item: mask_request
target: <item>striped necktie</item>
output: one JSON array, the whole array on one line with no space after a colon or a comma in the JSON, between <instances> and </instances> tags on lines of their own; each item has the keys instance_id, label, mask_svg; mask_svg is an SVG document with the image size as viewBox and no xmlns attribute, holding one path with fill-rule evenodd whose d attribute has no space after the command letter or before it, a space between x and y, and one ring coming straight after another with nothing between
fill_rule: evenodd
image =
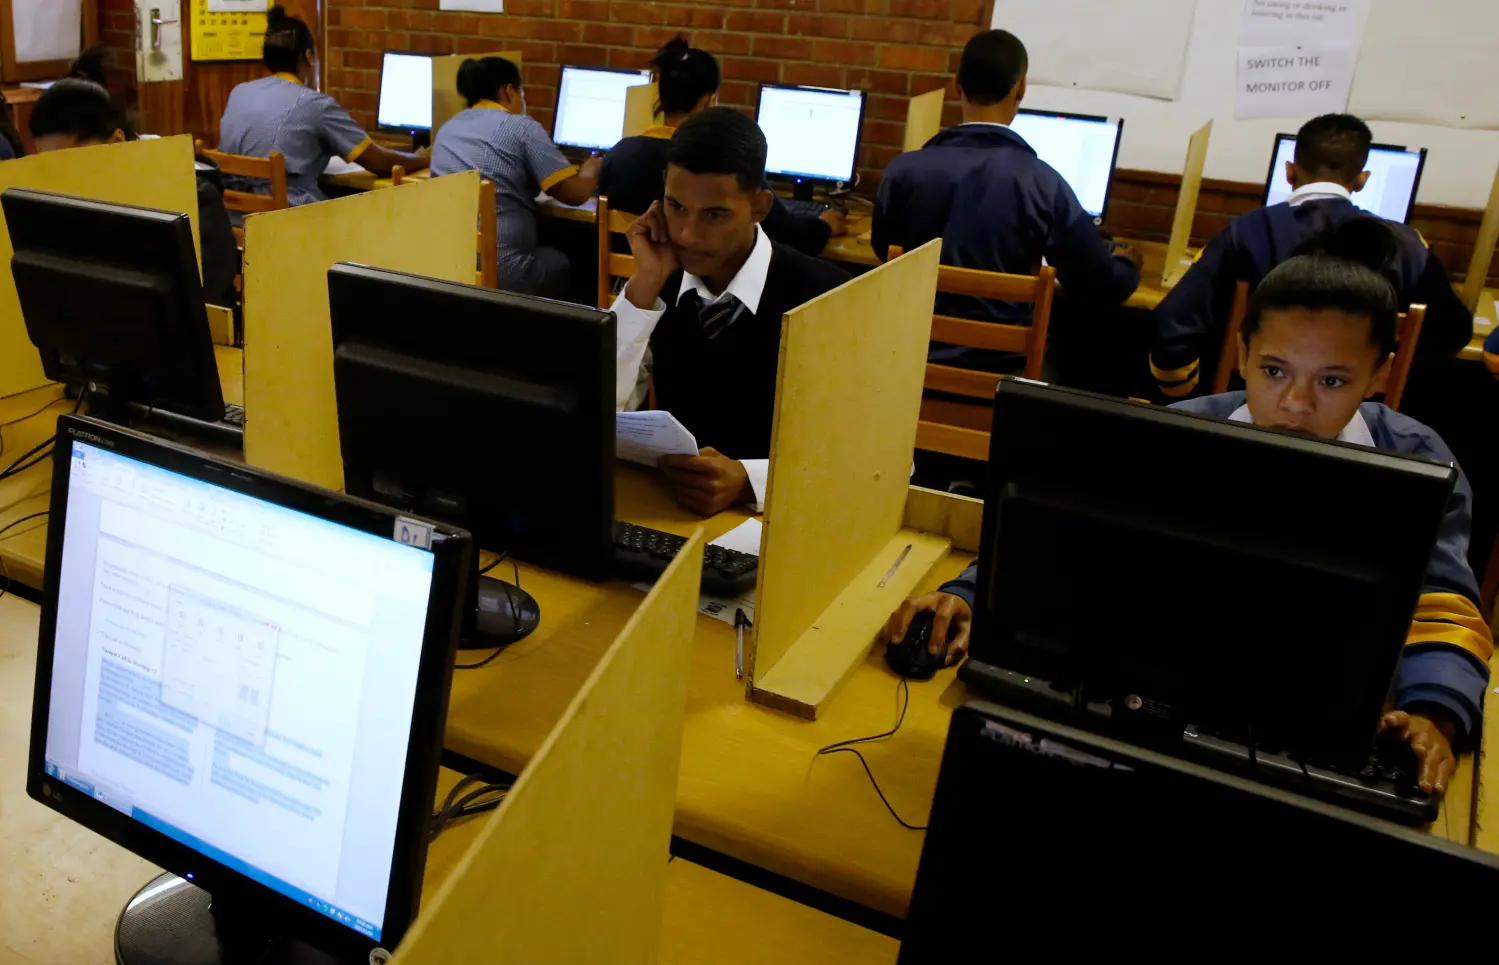
<instances>
[{"instance_id":1,"label":"striped necktie","mask_svg":"<svg viewBox=\"0 0 1499 965\"><path fill-rule=\"evenodd\" d=\"M730 296L714 302L704 303L696 290L690 290L682 295L678 304L680 308L695 314L700 324L704 337L709 340L715 339L740 317L745 307L736 297Z\"/></svg>"}]
</instances>

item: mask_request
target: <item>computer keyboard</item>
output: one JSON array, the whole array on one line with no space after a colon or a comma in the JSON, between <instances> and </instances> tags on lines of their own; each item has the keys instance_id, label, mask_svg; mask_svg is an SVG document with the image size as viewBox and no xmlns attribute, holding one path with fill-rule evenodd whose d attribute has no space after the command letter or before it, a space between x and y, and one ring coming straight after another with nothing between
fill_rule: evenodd
<instances>
[{"instance_id":1,"label":"computer keyboard","mask_svg":"<svg viewBox=\"0 0 1499 965\"><path fill-rule=\"evenodd\" d=\"M226 404L223 420L225 424L243 429L245 422L245 412L242 406L231 404Z\"/></svg>"},{"instance_id":2,"label":"computer keyboard","mask_svg":"<svg viewBox=\"0 0 1499 965\"><path fill-rule=\"evenodd\" d=\"M808 218L819 218L825 211L829 210L829 206L820 202L792 199L783 199L783 203L788 211L797 217Z\"/></svg>"},{"instance_id":3,"label":"computer keyboard","mask_svg":"<svg viewBox=\"0 0 1499 965\"><path fill-rule=\"evenodd\" d=\"M622 578L653 580L663 572L686 543L685 538L629 523L617 522L615 526L614 549L616 571ZM757 579L758 556L709 545L704 548L704 563L701 588L708 595L732 599L753 590Z\"/></svg>"}]
</instances>

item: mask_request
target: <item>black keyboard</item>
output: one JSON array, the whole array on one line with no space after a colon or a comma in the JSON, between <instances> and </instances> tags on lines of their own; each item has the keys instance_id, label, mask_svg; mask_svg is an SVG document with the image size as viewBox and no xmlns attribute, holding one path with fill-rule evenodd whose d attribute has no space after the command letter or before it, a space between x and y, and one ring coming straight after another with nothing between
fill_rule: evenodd
<instances>
[{"instance_id":1,"label":"black keyboard","mask_svg":"<svg viewBox=\"0 0 1499 965\"><path fill-rule=\"evenodd\" d=\"M614 555L616 573L623 578L653 581L663 572L686 543L685 538L625 522L615 522ZM704 547L704 565L700 589L708 595L732 599L754 589L757 576L758 556L709 545Z\"/></svg>"},{"instance_id":2,"label":"black keyboard","mask_svg":"<svg viewBox=\"0 0 1499 965\"><path fill-rule=\"evenodd\" d=\"M829 209L828 205L819 202L784 198L782 202L790 213L798 217L811 219L818 218Z\"/></svg>"},{"instance_id":3,"label":"black keyboard","mask_svg":"<svg viewBox=\"0 0 1499 965\"><path fill-rule=\"evenodd\" d=\"M245 412L242 406L231 404L226 404L224 416L222 422L230 426L236 427L242 430L245 423Z\"/></svg>"}]
</instances>

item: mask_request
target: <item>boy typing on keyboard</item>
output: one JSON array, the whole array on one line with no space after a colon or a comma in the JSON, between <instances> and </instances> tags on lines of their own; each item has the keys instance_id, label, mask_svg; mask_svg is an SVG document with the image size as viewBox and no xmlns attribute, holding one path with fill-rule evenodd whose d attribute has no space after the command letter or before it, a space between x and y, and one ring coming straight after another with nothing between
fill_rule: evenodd
<instances>
[{"instance_id":1,"label":"boy typing on keyboard","mask_svg":"<svg viewBox=\"0 0 1499 965\"><path fill-rule=\"evenodd\" d=\"M1360 218L1341 224L1268 273L1253 294L1243 325L1238 362L1247 390L1178 403L1183 410L1446 462L1456 461L1444 442L1431 428L1368 400L1383 390L1393 361L1398 310L1395 290L1378 269L1387 262L1395 241L1388 228L1373 218ZM1418 785L1428 793L1443 793L1456 764L1453 750L1477 734L1494 641L1478 606L1479 589L1467 560L1472 492L1466 478L1460 475L1429 559L1422 591L1395 679L1390 707L1379 728L1407 742L1419 763ZM976 585L976 566L937 592L908 601L888 620L887 633L891 642L900 642L916 613L933 610L932 652L946 646L948 663L956 662L968 647ZM1316 480L1286 480L1286 484L1314 487Z\"/></svg>"}]
</instances>

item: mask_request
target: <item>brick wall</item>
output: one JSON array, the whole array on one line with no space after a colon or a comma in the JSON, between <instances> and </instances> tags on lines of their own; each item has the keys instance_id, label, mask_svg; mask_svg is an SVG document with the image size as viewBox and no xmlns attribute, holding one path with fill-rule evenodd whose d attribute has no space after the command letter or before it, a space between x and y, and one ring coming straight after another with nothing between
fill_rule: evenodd
<instances>
[{"instance_id":1,"label":"brick wall","mask_svg":"<svg viewBox=\"0 0 1499 965\"><path fill-rule=\"evenodd\" d=\"M720 103L752 111L757 83L776 82L863 89L870 93L859 161L863 188L871 187L902 145L907 98L938 88L949 90L944 123L955 123L958 110L952 80L962 46L987 20L986 0L699 0L679 3L642 0L507 0L504 15L440 12L437 0L329 0L328 90L366 126L375 124L381 50L401 49L448 54L517 49L524 57L523 74L530 113L550 128L561 64L642 69L659 46L679 33L719 58L724 72Z\"/></svg>"},{"instance_id":2,"label":"brick wall","mask_svg":"<svg viewBox=\"0 0 1499 965\"><path fill-rule=\"evenodd\" d=\"M97 0L99 20L99 41L108 48L108 85L113 93L127 103L134 103L135 82L134 73L134 53L135 9L133 0Z\"/></svg>"}]
</instances>

